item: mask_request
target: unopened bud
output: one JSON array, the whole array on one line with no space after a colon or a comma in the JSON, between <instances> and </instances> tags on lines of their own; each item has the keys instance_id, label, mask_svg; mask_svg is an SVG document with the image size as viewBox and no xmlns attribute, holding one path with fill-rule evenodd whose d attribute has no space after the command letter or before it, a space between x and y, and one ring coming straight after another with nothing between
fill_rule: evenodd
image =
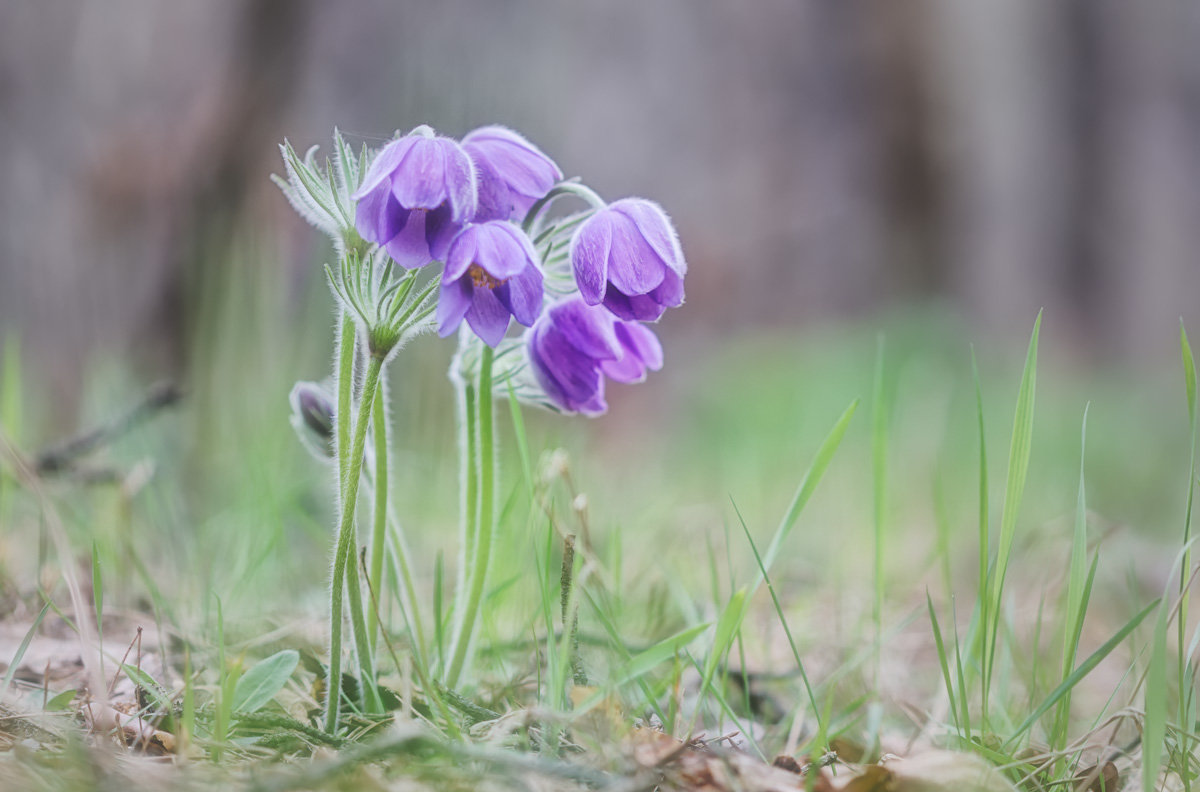
<instances>
[{"instance_id":1,"label":"unopened bud","mask_svg":"<svg viewBox=\"0 0 1200 792\"><path fill-rule=\"evenodd\" d=\"M289 397L292 412L290 421L301 441L319 460L330 460L334 456L334 402L327 390L318 383L300 381L294 386Z\"/></svg>"}]
</instances>

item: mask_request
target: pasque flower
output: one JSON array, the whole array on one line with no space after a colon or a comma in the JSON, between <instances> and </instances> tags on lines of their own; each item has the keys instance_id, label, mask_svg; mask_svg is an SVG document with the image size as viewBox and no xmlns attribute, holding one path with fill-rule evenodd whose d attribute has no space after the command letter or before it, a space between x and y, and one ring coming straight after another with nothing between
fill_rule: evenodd
<instances>
[{"instance_id":1,"label":"pasque flower","mask_svg":"<svg viewBox=\"0 0 1200 792\"><path fill-rule=\"evenodd\" d=\"M649 370L659 370L663 362L661 345L652 331L643 325L618 319L602 308L591 306L576 295L549 307L527 334L527 351L535 376L552 403L565 411L596 415L606 411L605 376L623 384L641 381Z\"/></svg>"},{"instance_id":2,"label":"pasque flower","mask_svg":"<svg viewBox=\"0 0 1200 792\"><path fill-rule=\"evenodd\" d=\"M417 268L444 256L450 239L476 212L478 205L477 181L472 160L460 144L449 138L436 136L428 126L420 126L408 135L389 143L374 159L353 199L357 201L355 227L364 240L383 246L397 263L407 268Z\"/></svg>"},{"instance_id":3,"label":"pasque flower","mask_svg":"<svg viewBox=\"0 0 1200 792\"><path fill-rule=\"evenodd\" d=\"M477 171L479 199L475 221L521 219L536 201L545 196L553 186L563 178L562 172L552 160L521 135L502 126L492 125L476 129L463 138L462 145L474 162Z\"/></svg>"},{"instance_id":4,"label":"pasque flower","mask_svg":"<svg viewBox=\"0 0 1200 792\"><path fill-rule=\"evenodd\" d=\"M536 263L536 255L529 237L516 226L506 221L496 220L469 226L456 235L449 245L437 309L438 331L443 338L454 332L465 318L478 337L494 348L505 335L511 318L528 327L533 324L541 310L543 299L543 276Z\"/></svg>"},{"instance_id":5,"label":"pasque flower","mask_svg":"<svg viewBox=\"0 0 1200 792\"><path fill-rule=\"evenodd\" d=\"M668 217L658 204L638 197L619 200L598 210L582 224L570 242L570 259L580 294L589 305L602 304L618 317L627 320L656 321L667 308L680 305L684 297L683 277L686 273L686 265L676 233Z\"/></svg>"}]
</instances>

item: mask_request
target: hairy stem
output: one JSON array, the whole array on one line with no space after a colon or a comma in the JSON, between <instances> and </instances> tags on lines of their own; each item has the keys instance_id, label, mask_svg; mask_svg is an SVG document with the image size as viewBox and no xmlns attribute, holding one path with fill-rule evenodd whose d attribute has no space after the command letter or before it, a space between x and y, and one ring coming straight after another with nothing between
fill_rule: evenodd
<instances>
[{"instance_id":1,"label":"hairy stem","mask_svg":"<svg viewBox=\"0 0 1200 792\"><path fill-rule=\"evenodd\" d=\"M339 468L344 468L342 497L340 501L340 515L331 586L330 637L330 664L326 708L326 731L331 734L336 733L340 698L343 609L343 595L347 576L355 584L358 579L355 552L355 510L361 474L368 425L383 360L372 355L368 366L348 460L342 461L344 446L339 446ZM351 589L351 607L356 636L360 633L365 641L365 627L362 623L361 590L355 587ZM343 384L339 382L339 430L350 405L342 403ZM368 700L377 695L371 677L364 674L361 687L369 689ZM369 650L364 657L359 640L359 666L366 671L370 666ZM347 572L348 562L352 568Z\"/></svg>"},{"instance_id":2,"label":"hairy stem","mask_svg":"<svg viewBox=\"0 0 1200 792\"><path fill-rule=\"evenodd\" d=\"M370 560L369 583L379 603L385 601L382 582L387 527L389 484L388 447L388 425L386 412L387 384L385 376L379 384L373 404L373 418L372 422L375 465L373 495L374 519ZM367 631L370 647L374 648L379 627L379 615L376 607L369 610Z\"/></svg>"},{"instance_id":3,"label":"hairy stem","mask_svg":"<svg viewBox=\"0 0 1200 792\"><path fill-rule=\"evenodd\" d=\"M463 671L474 632L477 613L486 581L494 523L494 492L496 465L493 426L492 372L493 350L485 345L481 358L477 399L477 460L474 466L478 481L478 509L475 516L476 524L474 547L469 572L470 583L452 649L452 658L446 674L446 685L451 688L455 687Z\"/></svg>"}]
</instances>

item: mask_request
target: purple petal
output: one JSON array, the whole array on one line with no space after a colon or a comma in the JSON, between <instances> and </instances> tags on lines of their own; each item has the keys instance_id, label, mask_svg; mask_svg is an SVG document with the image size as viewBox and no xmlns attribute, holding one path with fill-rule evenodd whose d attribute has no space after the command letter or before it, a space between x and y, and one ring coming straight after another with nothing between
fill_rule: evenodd
<instances>
[{"instance_id":1,"label":"purple petal","mask_svg":"<svg viewBox=\"0 0 1200 792\"><path fill-rule=\"evenodd\" d=\"M618 338L626 349L636 356L648 369L656 371L661 369L663 362L662 344L651 329L641 324L622 323L617 326L616 331Z\"/></svg>"},{"instance_id":2,"label":"purple petal","mask_svg":"<svg viewBox=\"0 0 1200 792\"><path fill-rule=\"evenodd\" d=\"M602 308L588 306L581 299L569 299L551 307L548 313L550 319L566 341L581 353L595 360L617 360L621 354L621 346L613 330L613 321Z\"/></svg>"},{"instance_id":3,"label":"purple petal","mask_svg":"<svg viewBox=\"0 0 1200 792\"><path fill-rule=\"evenodd\" d=\"M435 259L443 260L446 256L451 241L463 226L453 220L450 207L444 204L442 206L426 213L425 224L425 236L431 256Z\"/></svg>"},{"instance_id":4,"label":"purple petal","mask_svg":"<svg viewBox=\"0 0 1200 792\"><path fill-rule=\"evenodd\" d=\"M455 235L449 244L445 259L446 265L443 274L443 282L460 279L465 275L470 266L477 259L478 226L469 226Z\"/></svg>"},{"instance_id":5,"label":"purple petal","mask_svg":"<svg viewBox=\"0 0 1200 792\"><path fill-rule=\"evenodd\" d=\"M480 263L495 277L502 280L518 276L534 263L537 257L530 239L520 228L508 222L494 221L485 225L487 232L495 241L497 258L495 263L489 258L481 258Z\"/></svg>"},{"instance_id":6,"label":"purple petal","mask_svg":"<svg viewBox=\"0 0 1200 792\"><path fill-rule=\"evenodd\" d=\"M411 136L407 136L393 141L385 146L375 157L363 178L358 190L350 197L355 200L360 200L376 188L396 171L413 145L416 139Z\"/></svg>"},{"instance_id":7,"label":"purple petal","mask_svg":"<svg viewBox=\"0 0 1200 792\"><path fill-rule=\"evenodd\" d=\"M665 312L666 306L659 304L651 295L639 295L630 297L613 289L608 291L604 299L603 304L612 314L620 319L628 321L656 321Z\"/></svg>"},{"instance_id":8,"label":"purple petal","mask_svg":"<svg viewBox=\"0 0 1200 792\"><path fill-rule=\"evenodd\" d=\"M612 210L624 215L632 221L641 235L664 263L682 277L686 272L686 265L676 232L664 210L656 203L645 199L631 198L617 201L609 206Z\"/></svg>"},{"instance_id":9,"label":"purple petal","mask_svg":"<svg viewBox=\"0 0 1200 792\"><path fill-rule=\"evenodd\" d=\"M500 227L508 224L503 221L491 221L485 224L474 227L477 232L476 239L477 248L475 262L494 278L502 281L522 272L526 264L520 248Z\"/></svg>"},{"instance_id":10,"label":"purple petal","mask_svg":"<svg viewBox=\"0 0 1200 792\"><path fill-rule=\"evenodd\" d=\"M613 212L612 217L612 240L608 263L608 280L617 290L627 295L639 295L648 293L662 283L667 266L641 234L639 228L627 216Z\"/></svg>"},{"instance_id":11,"label":"purple petal","mask_svg":"<svg viewBox=\"0 0 1200 792\"><path fill-rule=\"evenodd\" d=\"M392 183L392 191L401 205L407 208L435 209L448 199L447 182L447 166L445 150L438 140L420 137L415 140L408 155L396 173Z\"/></svg>"},{"instance_id":12,"label":"purple petal","mask_svg":"<svg viewBox=\"0 0 1200 792\"><path fill-rule=\"evenodd\" d=\"M667 269L662 284L650 292L649 297L663 307L676 307L682 304L684 300L684 289L683 278L672 269Z\"/></svg>"},{"instance_id":13,"label":"purple petal","mask_svg":"<svg viewBox=\"0 0 1200 792\"><path fill-rule=\"evenodd\" d=\"M402 230L408 218L409 212L401 207L392 195L389 185L381 185L379 189L374 190L362 197L356 206L355 227L364 240L377 244L386 244Z\"/></svg>"},{"instance_id":14,"label":"purple petal","mask_svg":"<svg viewBox=\"0 0 1200 792\"><path fill-rule=\"evenodd\" d=\"M456 331L472 304L473 288L469 279L463 279L449 281L443 280L440 291L437 307L438 334L442 337L446 337Z\"/></svg>"},{"instance_id":15,"label":"purple petal","mask_svg":"<svg viewBox=\"0 0 1200 792\"><path fill-rule=\"evenodd\" d=\"M413 211L408 214L408 219L403 229L394 237L385 244L385 248L390 256L400 265L409 269L415 269L426 265L432 261L425 233L425 224L428 212Z\"/></svg>"},{"instance_id":16,"label":"purple petal","mask_svg":"<svg viewBox=\"0 0 1200 792\"><path fill-rule=\"evenodd\" d=\"M538 148L516 132L500 126L488 126L473 131L463 138L464 148L486 161L509 188L521 195L535 200L545 195L555 183L562 179L562 172L554 162Z\"/></svg>"},{"instance_id":17,"label":"purple petal","mask_svg":"<svg viewBox=\"0 0 1200 792\"><path fill-rule=\"evenodd\" d=\"M452 219L457 222L467 222L476 214L478 203L475 168L466 151L457 143L447 138L438 141L442 146L445 163L444 171L446 182L445 186L448 196Z\"/></svg>"},{"instance_id":18,"label":"purple petal","mask_svg":"<svg viewBox=\"0 0 1200 792\"><path fill-rule=\"evenodd\" d=\"M531 262L522 273L512 278L495 290L497 298L509 309L516 321L527 327L531 326L536 320L541 311L544 296L543 283L543 275Z\"/></svg>"},{"instance_id":19,"label":"purple petal","mask_svg":"<svg viewBox=\"0 0 1200 792\"><path fill-rule=\"evenodd\" d=\"M662 351L660 343L652 331L640 324L625 322L616 322L615 332L623 348L624 354L619 360L602 362L601 369L606 375L618 382L631 383L642 381L646 375L647 369L658 370L662 364Z\"/></svg>"},{"instance_id":20,"label":"purple petal","mask_svg":"<svg viewBox=\"0 0 1200 792\"><path fill-rule=\"evenodd\" d=\"M491 290L485 289L474 289L472 304L466 315L466 319L478 337L491 347L496 347L503 338L507 330L511 314Z\"/></svg>"},{"instance_id":21,"label":"purple petal","mask_svg":"<svg viewBox=\"0 0 1200 792\"><path fill-rule=\"evenodd\" d=\"M547 323L535 329L531 346L531 359L534 363L535 373L546 392L561 406L568 410L577 411L586 406L595 410L599 398L599 405L603 405L603 378L593 359L582 353L559 332L557 326Z\"/></svg>"},{"instance_id":22,"label":"purple petal","mask_svg":"<svg viewBox=\"0 0 1200 792\"><path fill-rule=\"evenodd\" d=\"M473 156L476 168L478 188L478 206L472 222L485 222L489 220L507 220L513 218L515 205L512 193L496 172L480 158Z\"/></svg>"},{"instance_id":23,"label":"purple petal","mask_svg":"<svg viewBox=\"0 0 1200 792\"><path fill-rule=\"evenodd\" d=\"M612 242L612 227L611 218L602 209L584 222L571 240L569 254L576 282L582 297L589 305L596 305L604 299L608 280L608 264Z\"/></svg>"}]
</instances>

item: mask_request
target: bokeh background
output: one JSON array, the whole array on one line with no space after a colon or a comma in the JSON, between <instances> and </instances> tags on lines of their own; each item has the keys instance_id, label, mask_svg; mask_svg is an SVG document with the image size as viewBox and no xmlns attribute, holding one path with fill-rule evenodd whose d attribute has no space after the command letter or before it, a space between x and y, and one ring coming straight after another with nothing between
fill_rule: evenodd
<instances>
[{"instance_id":1,"label":"bokeh background","mask_svg":"<svg viewBox=\"0 0 1200 792\"><path fill-rule=\"evenodd\" d=\"M0 332L20 354L24 411L12 434L30 452L114 414L157 379L178 380L188 393L181 417L112 452L130 464L151 452L168 482L131 534L149 543L157 530L180 555L230 582L283 593L305 576L261 564L281 547L309 549L301 567L321 579L328 520L322 473L291 438L285 405L290 382L327 373L332 319L320 268L329 246L294 214L268 176L282 171L278 143L327 147L335 124L354 142L375 145L422 122L454 137L494 121L515 127L606 197L648 196L672 212L690 265L687 303L660 323L669 365L645 386L611 389L612 414L600 422L533 419L554 441L596 451L578 477L588 489L620 496L597 509L609 521L729 528L728 495L736 496L756 531L781 510L809 453L850 398L870 395L876 333L888 335L888 390L894 397L897 518L933 535L935 483L950 493L945 525L969 521L974 440L968 343L980 350L995 470L1002 470L1018 364L1036 312L1045 307L1041 418L1030 492L1032 521L1048 522L1073 508L1082 404L1092 398L1097 509L1121 523L1173 526L1183 490L1186 423L1178 372L1178 319L1200 331L1200 4L1166 0L762 0L754 3L701 0L444 0L440 2L239 0L169 3L146 0L5 0L0 12ZM409 520L454 529L454 471L444 344L418 342L395 390L402 428L397 469ZM848 443L859 449L815 519L819 525L870 524L866 421Z\"/></svg>"},{"instance_id":2,"label":"bokeh background","mask_svg":"<svg viewBox=\"0 0 1200 792\"><path fill-rule=\"evenodd\" d=\"M424 3L374 1L226 0L176 4L134 0L12 0L0 13L0 290L0 325L22 332L46 364L71 371L98 348L159 357L186 355L198 295L235 288L245 267L283 269L295 283L312 279L319 240L292 216L266 176L281 169L276 144L286 136L298 146L326 145L333 125L370 144L422 122L453 136L490 121L513 125L608 197L637 194L657 199L675 215L692 268L689 304L665 331L734 333L755 325L799 325L902 303L938 301L984 331L1026 331L1036 309L1046 307L1060 339L1104 355L1156 354L1165 351L1179 316L1200 320L1200 6L1168 0L1001 0L892 2L772 0L750 4L672 0L589 3L471 0ZM270 244L271 255L235 262L227 249L248 237Z\"/></svg>"}]
</instances>

